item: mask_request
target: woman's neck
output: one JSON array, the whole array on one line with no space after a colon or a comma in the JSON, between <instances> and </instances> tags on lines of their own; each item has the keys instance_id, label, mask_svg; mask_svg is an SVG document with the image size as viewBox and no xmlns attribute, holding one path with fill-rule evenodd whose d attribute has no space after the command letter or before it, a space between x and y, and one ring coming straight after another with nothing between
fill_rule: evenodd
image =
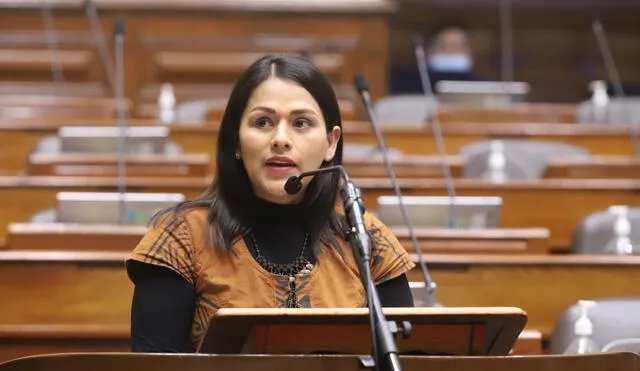
<instances>
[{"instance_id":1,"label":"woman's neck","mask_svg":"<svg viewBox=\"0 0 640 371\"><path fill-rule=\"evenodd\" d=\"M271 228L275 226L288 227L302 227L304 219L304 205L297 203L276 203L271 201L256 197L254 202L255 208L253 213L254 217L253 224L253 229L263 229L265 226Z\"/></svg>"}]
</instances>

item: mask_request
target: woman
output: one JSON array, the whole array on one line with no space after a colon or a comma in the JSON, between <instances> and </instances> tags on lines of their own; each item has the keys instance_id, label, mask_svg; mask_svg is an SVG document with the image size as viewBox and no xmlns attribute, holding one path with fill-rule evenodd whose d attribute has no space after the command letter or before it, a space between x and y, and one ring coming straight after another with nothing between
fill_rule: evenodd
<instances>
[{"instance_id":1,"label":"woman","mask_svg":"<svg viewBox=\"0 0 640 371\"><path fill-rule=\"evenodd\" d=\"M215 180L203 195L157 215L151 228L127 260L128 273L135 286L132 309L132 347L134 351L155 352L187 352L195 350L216 310L222 307L362 307L366 305L365 291L360 281L357 266L345 238L346 223L339 198L339 175L327 174L305 179L301 192L291 197L284 190L285 181L291 176L322 167L342 164L341 119L336 97L328 79L308 61L294 56L265 56L249 67L237 82L230 96L219 131ZM371 215L366 213L365 220L372 237L372 271L383 306L413 306L405 272L414 266L406 252L387 228Z\"/></svg>"}]
</instances>

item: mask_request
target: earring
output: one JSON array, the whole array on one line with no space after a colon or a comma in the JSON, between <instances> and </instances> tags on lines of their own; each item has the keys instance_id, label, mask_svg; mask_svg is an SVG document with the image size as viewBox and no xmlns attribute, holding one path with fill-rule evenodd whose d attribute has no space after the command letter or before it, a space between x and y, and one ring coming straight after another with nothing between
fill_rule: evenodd
<instances>
[{"instance_id":1,"label":"earring","mask_svg":"<svg viewBox=\"0 0 640 371\"><path fill-rule=\"evenodd\" d=\"M235 155L236 159L240 159L241 157L240 153L238 152L236 152Z\"/></svg>"}]
</instances>

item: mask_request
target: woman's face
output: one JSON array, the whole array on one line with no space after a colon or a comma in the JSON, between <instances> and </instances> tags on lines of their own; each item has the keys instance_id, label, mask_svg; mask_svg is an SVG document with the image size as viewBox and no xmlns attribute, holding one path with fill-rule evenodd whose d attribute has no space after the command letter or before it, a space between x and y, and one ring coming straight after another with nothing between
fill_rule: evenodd
<instances>
[{"instance_id":1,"label":"woman's face","mask_svg":"<svg viewBox=\"0 0 640 371\"><path fill-rule=\"evenodd\" d=\"M291 203L299 201L313 177L304 178L302 190L296 196L285 193L284 186L288 178L309 171L318 169L323 162L333 159L341 133L340 127L336 126L328 134L320 107L310 93L302 87L290 81L272 77L259 84L251 96L241 120L239 135L239 147L237 151L246 169L256 195L261 198L276 203Z\"/></svg>"}]
</instances>

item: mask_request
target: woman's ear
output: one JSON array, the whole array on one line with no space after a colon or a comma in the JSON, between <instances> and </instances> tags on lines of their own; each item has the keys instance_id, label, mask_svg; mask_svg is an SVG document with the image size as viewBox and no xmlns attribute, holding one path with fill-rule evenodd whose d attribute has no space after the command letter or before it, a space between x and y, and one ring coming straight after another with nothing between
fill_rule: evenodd
<instances>
[{"instance_id":1,"label":"woman's ear","mask_svg":"<svg viewBox=\"0 0 640 371\"><path fill-rule=\"evenodd\" d=\"M327 138L329 146L326 152L325 157L325 161L328 162L334 158L341 135L341 128L337 125L327 134Z\"/></svg>"}]
</instances>

